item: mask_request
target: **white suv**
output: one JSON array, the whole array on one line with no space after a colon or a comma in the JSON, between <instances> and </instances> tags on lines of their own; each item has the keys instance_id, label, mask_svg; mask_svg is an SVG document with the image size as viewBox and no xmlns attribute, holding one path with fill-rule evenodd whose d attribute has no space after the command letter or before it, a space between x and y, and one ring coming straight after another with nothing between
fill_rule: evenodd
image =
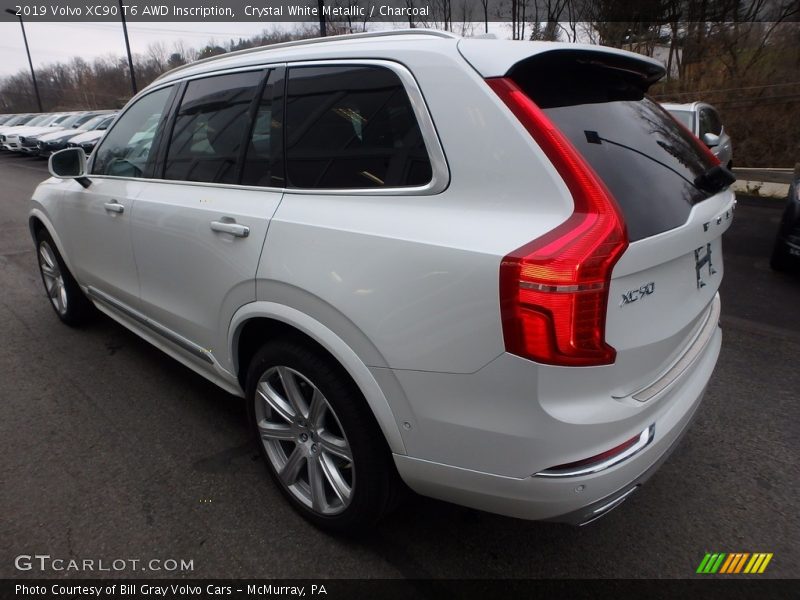
<instances>
[{"instance_id":1,"label":"white suv","mask_svg":"<svg viewBox=\"0 0 800 600\"><path fill-rule=\"evenodd\" d=\"M313 523L339 531L371 524L391 507L403 482L421 494L516 517L585 523L603 515L627 498L661 463L692 419L715 365L721 345L718 290L722 273L721 236L731 222L735 195L727 188L732 178L695 139L644 93L665 72L659 62L604 47L459 38L442 32L411 30L290 43L235 53L184 66L163 76L129 102L89 159L77 148L58 152L49 159L53 176L35 191L29 219L45 286L60 320L77 325L93 305L231 394L247 397L253 429L269 471L290 502Z\"/></svg>"}]
</instances>

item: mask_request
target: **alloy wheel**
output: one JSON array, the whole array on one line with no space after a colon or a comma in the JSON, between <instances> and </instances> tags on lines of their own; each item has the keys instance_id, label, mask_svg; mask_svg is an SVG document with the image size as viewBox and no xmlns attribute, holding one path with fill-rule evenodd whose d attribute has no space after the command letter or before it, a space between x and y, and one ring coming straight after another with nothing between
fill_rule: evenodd
<instances>
[{"instance_id":1,"label":"alloy wheel","mask_svg":"<svg viewBox=\"0 0 800 600\"><path fill-rule=\"evenodd\" d=\"M48 242L42 241L39 246L39 264L47 293L55 309L59 315L65 315L67 311L67 293L64 278L55 255Z\"/></svg>"},{"instance_id":2,"label":"alloy wheel","mask_svg":"<svg viewBox=\"0 0 800 600\"><path fill-rule=\"evenodd\" d=\"M337 415L322 392L306 377L297 371L285 366L275 366L266 370L258 381L255 397L255 414L258 433L272 467L281 483L299 502L320 515L335 515L344 511L352 500L355 483L355 472L351 448Z\"/></svg>"}]
</instances>

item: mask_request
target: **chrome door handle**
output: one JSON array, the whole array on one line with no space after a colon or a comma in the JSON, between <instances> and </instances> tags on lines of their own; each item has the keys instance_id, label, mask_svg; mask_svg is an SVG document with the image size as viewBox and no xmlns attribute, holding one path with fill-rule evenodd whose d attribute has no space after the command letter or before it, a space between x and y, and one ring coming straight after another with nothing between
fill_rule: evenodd
<instances>
[{"instance_id":1,"label":"chrome door handle","mask_svg":"<svg viewBox=\"0 0 800 600\"><path fill-rule=\"evenodd\" d=\"M111 201L113 202L104 203L104 207L106 211L112 212L120 214L124 212L125 208L124 206L116 201Z\"/></svg>"},{"instance_id":2,"label":"chrome door handle","mask_svg":"<svg viewBox=\"0 0 800 600\"><path fill-rule=\"evenodd\" d=\"M250 231L249 227L232 222L211 221L210 226L213 231L231 234L236 237L248 237Z\"/></svg>"}]
</instances>

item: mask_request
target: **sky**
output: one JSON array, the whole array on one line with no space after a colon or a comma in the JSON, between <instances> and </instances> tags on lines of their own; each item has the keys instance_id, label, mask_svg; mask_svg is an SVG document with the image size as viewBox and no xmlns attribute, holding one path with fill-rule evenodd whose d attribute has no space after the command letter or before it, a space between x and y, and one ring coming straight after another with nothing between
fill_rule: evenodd
<instances>
[{"instance_id":1,"label":"sky","mask_svg":"<svg viewBox=\"0 0 800 600\"><path fill-rule=\"evenodd\" d=\"M25 27L34 68L55 62L67 62L76 55L90 60L96 57L110 55L125 56L125 47L121 23L103 22L26 22ZM294 29L298 23L228 22L128 22L128 30L132 53L144 54L150 44L163 41L169 51L175 41L182 40L186 47L200 48L212 40L219 43L238 37L248 38L265 30L273 30L277 28ZM14 74L23 69L29 71L21 30L18 22L0 22L0 77ZM500 37L509 37L509 25L499 23L489 23L489 31ZM370 23L370 29L395 26L390 23ZM397 27L404 26L398 22Z\"/></svg>"},{"instance_id":2,"label":"sky","mask_svg":"<svg viewBox=\"0 0 800 600\"><path fill-rule=\"evenodd\" d=\"M26 22L25 27L34 67L60 61L67 61L75 55L87 59L111 54L119 56L125 56L124 38L121 23L81 22ZM212 39L218 42L226 41L231 38L249 37L262 32L265 28L286 27L293 28L294 24L288 23L218 22L169 22L147 23L127 23L132 53L144 53L149 45L161 41L170 49L174 40L182 39L187 47L199 48ZM0 77L13 74L22 69L29 69L19 22L0 22Z\"/></svg>"}]
</instances>

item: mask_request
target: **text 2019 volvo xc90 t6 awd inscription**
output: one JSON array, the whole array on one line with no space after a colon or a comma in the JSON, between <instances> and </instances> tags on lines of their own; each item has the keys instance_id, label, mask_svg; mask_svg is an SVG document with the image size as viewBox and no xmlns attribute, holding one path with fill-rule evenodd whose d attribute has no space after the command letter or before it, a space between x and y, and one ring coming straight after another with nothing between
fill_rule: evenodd
<instances>
[{"instance_id":1,"label":"text 2019 volvo xc90 t6 awd inscription","mask_svg":"<svg viewBox=\"0 0 800 600\"><path fill-rule=\"evenodd\" d=\"M50 157L51 177L33 195L30 223L45 287L58 317L77 325L94 306L231 393L247 398L253 431L270 474L291 504L313 523L339 531L373 523L390 508L403 482L421 494L514 517L586 523L616 507L656 469L685 430L700 402L721 348L718 289L723 271L720 238L730 223L735 199L728 186L733 178L698 141L645 94L665 72L659 63L632 53L594 46L465 39L441 32L414 30L291 43L235 53L181 67L164 75L130 101L87 161L81 149L66 149Z\"/></svg>"}]
</instances>

